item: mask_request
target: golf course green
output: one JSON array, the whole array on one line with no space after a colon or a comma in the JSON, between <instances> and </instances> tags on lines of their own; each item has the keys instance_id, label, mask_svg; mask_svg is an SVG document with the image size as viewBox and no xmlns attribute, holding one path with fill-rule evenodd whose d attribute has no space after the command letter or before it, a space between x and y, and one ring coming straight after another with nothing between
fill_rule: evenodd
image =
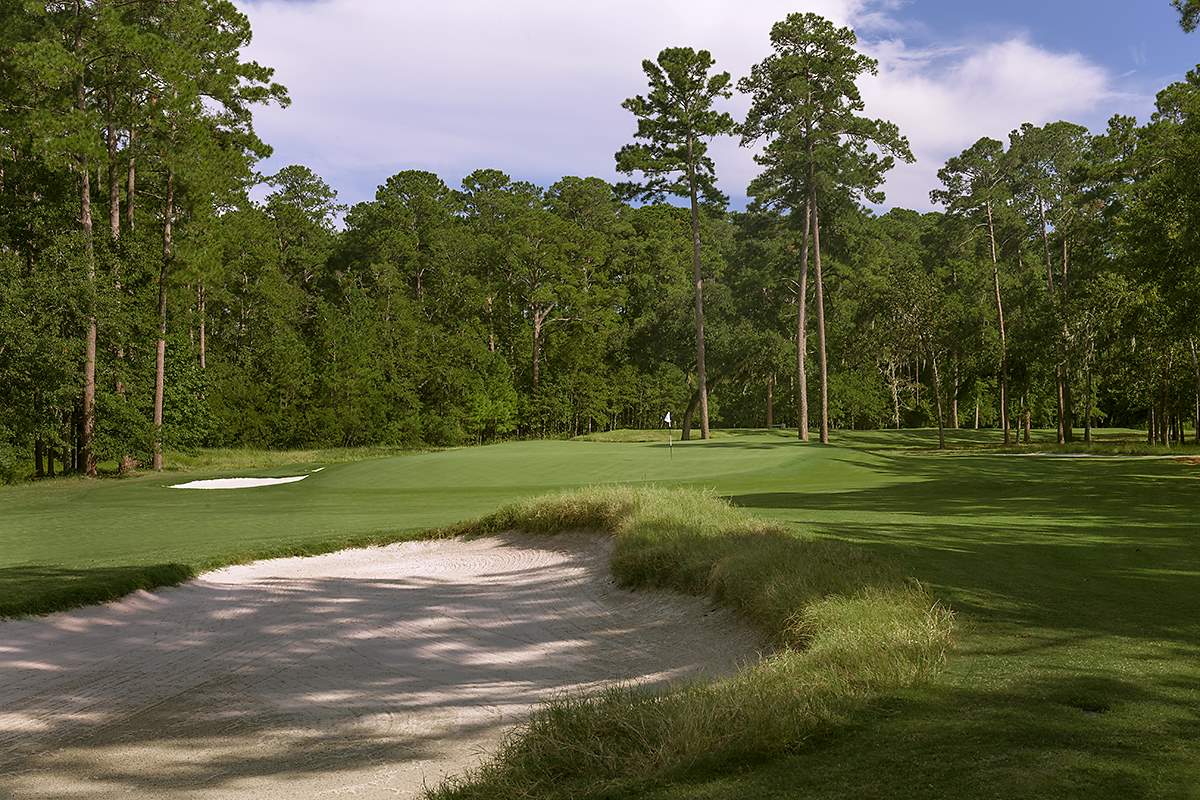
<instances>
[{"instance_id":1,"label":"golf course green","mask_svg":"<svg viewBox=\"0 0 1200 800\"><path fill-rule=\"evenodd\" d=\"M708 488L750 513L804 534L853 542L919 579L957 615L956 645L945 669L934 678L848 715L791 755L730 773L691 770L639 792L655 798L1014 797L1196 797L1200 770L1200 465L1177 458L1031 456L986 450L987 433L954 432L951 452L934 452L935 432L890 432L837 434L831 447L801 445L784 432L739 432L704 443L539 441L331 463L297 483L251 489L198 491L169 488L182 481L235 475L303 475L321 462L233 472L221 469L100 481L68 480L0 489L0 615L11 616L53 610L183 578L207 568L262 556L325 551L355 544L395 540L485 514L512 500L598 483Z\"/></svg>"}]
</instances>

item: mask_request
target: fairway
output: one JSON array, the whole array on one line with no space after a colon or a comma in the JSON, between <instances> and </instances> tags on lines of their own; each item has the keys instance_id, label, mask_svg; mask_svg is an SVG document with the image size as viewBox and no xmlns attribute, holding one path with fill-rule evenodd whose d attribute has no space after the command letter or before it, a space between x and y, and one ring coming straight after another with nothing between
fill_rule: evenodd
<instances>
[{"instance_id":1,"label":"fairway","mask_svg":"<svg viewBox=\"0 0 1200 800\"><path fill-rule=\"evenodd\" d=\"M712 488L741 507L806 533L852 541L903 565L958 613L959 639L946 671L930 685L904 692L840 724L809 749L738 778L693 776L685 786L655 790L665 797L906 797L1189 796L1200 772L1194 733L1200 723L1200 626L1200 526L1196 513L1200 466L1173 460L1061 459L929 452L929 432L841 434L829 448L798 445L782 433L743 432L720 440L667 447L656 443L529 442L336 464L300 483L234 491L185 492L167 489L179 476L34 485L0 490L3 599L8 610L54 601L63 583L85 584L173 563L191 570L260 553L328 549L340 541L399 537L487 512L514 498L596 483L653 483ZM983 437L963 431L955 442L964 447Z\"/></svg>"}]
</instances>

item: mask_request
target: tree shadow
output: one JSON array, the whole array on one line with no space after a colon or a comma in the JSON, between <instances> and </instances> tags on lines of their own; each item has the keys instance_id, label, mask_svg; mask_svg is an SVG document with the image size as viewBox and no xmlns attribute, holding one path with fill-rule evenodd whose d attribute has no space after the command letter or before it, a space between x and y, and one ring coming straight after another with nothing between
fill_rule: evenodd
<instances>
[{"instance_id":1,"label":"tree shadow","mask_svg":"<svg viewBox=\"0 0 1200 800\"><path fill-rule=\"evenodd\" d=\"M1194 657L1200 654L1200 624L1195 613L1195 598L1200 595L1200 536L1197 532L1197 468L1164 461L1085 461L932 456L876 453L870 458L870 480L838 491L816 489L738 494L728 497L733 504L763 512L813 533L852 541L897 562L934 588L965 620L1014 637L1019 646L1033 648L1078 637L1120 637L1141 642L1142 649L1176 645ZM860 469L863 463L842 459Z\"/></svg>"},{"instance_id":2,"label":"tree shadow","mask_svg":"<svg viewBox=\"0 0 1200 800\"><path fill-rule=\"evenodd\" d=\"M1188 797L1195 787L1172 784L1170 776L1186 774L1196 766L1196 754L1178 745L1193 738L1200 720L1196 706L1181 702L1178 692L1163 691L1126 676L1097 672L1074 675L1048 675L1028 683L999 687L935 684L872 704L804 743L798 752L734 775L694 775L683 793L675 788L662 796L709 800L804 798L808 800L852 797L879 800L901 797L979 797L1031 800L1096 797ZM1147 727L1138 711L1147 707L1159 709L1154 727ZM1153 753L1154 763L1147 764L1147 752Z\"/></svg>"},{"instance_id":3,"label":"tree shadow","mask_svg":"<svg viewBox=\"0 0 1200 800\"><path fill-rule=\"evenodd\" d=\"M75 568L47 565L24 565L0 568L0 618L47 613L58 609L107 602L137 591L177 585L194 577L195 573L191 567L176 563L153 564L109 567Z\"/></svg>"},{"instance_id":4,"label":"tree shadow","mask_svg":"<svg viewBox=\"0 0 1200 800\"><path fill-rule=\"evenodd\" d=\"M905 452L883 449L832 453L839 466L838 485L777 482L771 491L733 494L729 501L814 534L851 541L897 563L929 585L956 613L961 636L947 673L929 687L863 713L858 725L839 730L795 755L746 776L699 783L688 797L924 797L979 796L1012 798L1186 796L1176 782L1200 769L1200 754L1191 745L1200 726L1200 628L1195 599L1200 596L1200 532L1197 513L1200 469L1171 461L1046 459Z\"/></svg>"}]
</instances>

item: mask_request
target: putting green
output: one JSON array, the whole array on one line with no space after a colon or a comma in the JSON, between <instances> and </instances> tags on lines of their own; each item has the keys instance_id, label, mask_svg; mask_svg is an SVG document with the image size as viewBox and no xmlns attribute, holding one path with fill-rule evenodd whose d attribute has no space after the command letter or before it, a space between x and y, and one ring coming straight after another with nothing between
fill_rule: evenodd
<instances>
[{"instance_id":1,"label":"putting green","mask_svg":"<svg viewBox=\"0 0 1200 800\"><path fill-rule=\"evenodd\" d=\"M905 694L848 722L819 746L735 778L693 778L684 788L662 790L662 797L1080 797L1188 797L1200 783L1200 613L1200 466L1170 460L1005 458L933 453L931 432L903 431L836 435L833 447L804 446L779 433L748 433L666 449L665 443L527 442L336 464L300 483L247 490L188 492L166 489L179 475L96 482L66 481L0 490L0 604L14 609L62 586L140 575L153 565L200 567L258 553L296 551L428 528L484 513L516 497L598 482L653 483L711 487L743 507L793 526L797 531L851 540L900 562L958 611L960 647L937 684ZM960 432L954 444L994 443L995 435ZM297 475L285 467L247 474ZM230 475L189 473L188 479Z\"/></svg>"}]
</instances>

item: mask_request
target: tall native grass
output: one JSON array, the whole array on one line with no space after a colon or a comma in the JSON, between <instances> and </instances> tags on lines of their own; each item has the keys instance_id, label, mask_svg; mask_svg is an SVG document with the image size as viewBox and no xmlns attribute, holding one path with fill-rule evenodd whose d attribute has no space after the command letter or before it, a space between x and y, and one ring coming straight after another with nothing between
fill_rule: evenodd
<instances>
[{"instance_id":1,"label":"tall native grass","mask_svg":"<svg viewBox=\"0 0 1200 800\"><path fill-rule=\"evenodd\" d=\"M923 586L863 550L835 541L805 538L747 514L714 495L696 491L602 487L515 503L475 522L458 526L445 533L473 535L515 530L546 534L577 529L604 530L616 536L611 570L626 587L665 588L713 598L736 611L773 645L768 655L725 680L687 684L656 693L623 686L596 695L567 697L546 705L507 737L495 755L480 767L429 792L431 800L482 798L567 798L610 796L686 775L756 762L796 750L812 737L875 698L923 680L941 668L951 644L953 617Z\"/></svg>"},{"instance_id":2,"label":"tall native grass","mask_svg":"<svg viewBox=\"0 0 1200 800\"><path fill-rule=\"evenodd\" d=\"M265 469L316 464L324 465L407 454L423 451L409 448L374 446L361 447L292 449L275 450L254 448L205 448L193 451L171 450L166 455L166 470L171 471L199 471L253 469Z\"/></svg>"}]
</instances>

